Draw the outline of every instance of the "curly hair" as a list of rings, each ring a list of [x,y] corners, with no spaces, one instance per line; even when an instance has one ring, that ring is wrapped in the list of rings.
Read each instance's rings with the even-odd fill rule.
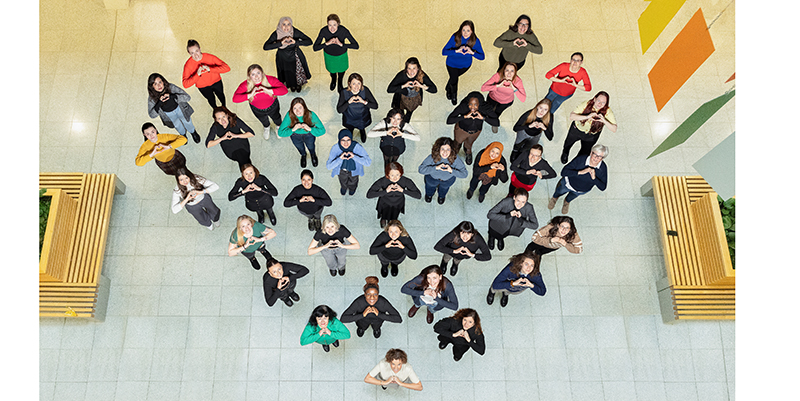
[[[541,255],[537,253],[524,252],[519,254],[512,256],[509,260],[511,264],[511,272],[516,275],[519,276],[525,259],[530,259],[534,262],[534,267],[530,275],[533,276],[539,275]]]
[[[570,232],[562,238],[567,242],[572,242],[577,232],[574,221],[571,217],[567,216],[556,216],[551,219],[549,223],[553,226],[548,233],[550,237],[557,237],[559,229],[560,224],[566,222],[570,224]]]
[[[462,319],[466,317],[470,317],[473,318],[475,325],[475,331],[477,335],[482,335],[482,330],[478,313],[474,309],[468,308],[459,309],[459,310],[451,317],[461,323]]]
[[[440,148],[445,145],[449,146],[451,149],[451,151],[447,161],[451,164],[455,161],[458,152],[458,148],[454,140],[448,137],[439,137],[434,143],[432,147],[431,155],[435,163],[441,161]]]
[[[593,111],[595,101],[601,96],[606,96],[606,103],[604,107],[597,111],[597,115],[598,114],[605,116],[610,106],[610,98],[607,92],[603,91],[599,91],[593,98],[588,101],[587,105],[581,114],[582,115],[590,115]],[[599,133],[604,126],[603,122],[599,120],[593,120],[591,126],[590,133]]]
[[[404,364],[406,364],[408,360],[407,355],[402,349],[392,348],[386,353],[385,357],[385,361],[391,363],[392,360],[400,360]]]

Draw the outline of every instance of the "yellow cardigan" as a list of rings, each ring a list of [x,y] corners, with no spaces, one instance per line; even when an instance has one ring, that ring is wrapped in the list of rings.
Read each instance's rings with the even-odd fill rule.
[[[155,156],[155,159],[162,162],[167,162],[171,160],[175,153],[175,149],[187,143],[187,138],[181,135],[169,134],[157,134],[157,143],[147,140],[140,146],[139,152],[135,160],[136,166],[142,166],[153,159],[149,154],[153,151],[157,144],[171,145],[173,149],[169,149],[160,153]]]

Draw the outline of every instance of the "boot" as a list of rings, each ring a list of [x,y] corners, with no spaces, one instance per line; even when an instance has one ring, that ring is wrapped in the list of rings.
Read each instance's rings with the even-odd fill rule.
[[[488,246],[490,250],[494,250],[495,248],[495,238],[491,236],[489,236],[488,242]]]
[[[412,305],[407,314],[409,318],[413,318],[420,307],[416,306],[417,305]]]
[[[490,288],[488,293],[486,299],[488,305],[492,305],[494,300],[494,293],[491,288]]]
[[[566,201],[566,199],[563,203],[561,213],[564,214],[568,214],[569,210],[569,202]]]
[[[554,208],[557,200],[557,198],[551,198],[548,203],[548,204],[547,208],[551,210]]]
[[[504,239],[502,238],[498,238],[497,241],[497,247],[499,251],[502,251],[504,248]]]
[[[311,153],[311,160],[313,168],[318,166],[318,159],[316,154],[315,153]]]
[[[273,226],[275,226],[277,222],[276,217],[273,210],[271,209],[267,209],[267,213],[269,217],[270,221]]]
[[[258,210],[257,212],[256,210],[258,221],[259,223],[263,224],[265,219],[265,218],[263,210]]]

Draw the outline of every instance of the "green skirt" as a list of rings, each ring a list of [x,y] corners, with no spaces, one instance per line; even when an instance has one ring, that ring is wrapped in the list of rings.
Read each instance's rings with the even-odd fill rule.
[[[326,70],[330,73],[340,73],[344,72],[349,68],[349,64],[348,53],[346,52],[339,56],[332,56],[327,53],[324,53],[324,58]]]

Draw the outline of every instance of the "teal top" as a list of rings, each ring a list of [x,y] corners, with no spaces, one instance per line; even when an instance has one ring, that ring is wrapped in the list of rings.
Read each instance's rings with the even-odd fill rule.
[[[328,324],[328,328],[332,333],[329,335],[319,335],[320,327],[315,325],[307,324],[301,336],[300,341],[301,345],[307,345],[314,342],[326,345],[332,344],[338,340],[342,340],[350,338],[350,333],[348,328],[340,321],[336,318],[330,318]]]
[[[258,236],[264,232],[267,228],[263,223],[255,222],[253,226],[253,237],[262,238]],[[261,242],[257,242],[245,248],[243,252],[251,253],[256,251],[265,243]],[[229,242],[233,244],[238,244],[237,229],[233,229]],[[249,237],[244,236],[245,243]]]
[[[280,137],[288,137],[294,134],[298,134],[298,135],[311,133],[315,138],[325,134],[325,128],[321,121],[314,112],[310,112],[311,116],[311,121],[314,127],[311,127],[311,131],[299,130],[293,132],[290,126],[291,122],[290,115],[294,111],[290,110],[285,116],[280,127],[279,128],[277,134]],[[296,118],[300,123],[304,122],[302,115]]]

